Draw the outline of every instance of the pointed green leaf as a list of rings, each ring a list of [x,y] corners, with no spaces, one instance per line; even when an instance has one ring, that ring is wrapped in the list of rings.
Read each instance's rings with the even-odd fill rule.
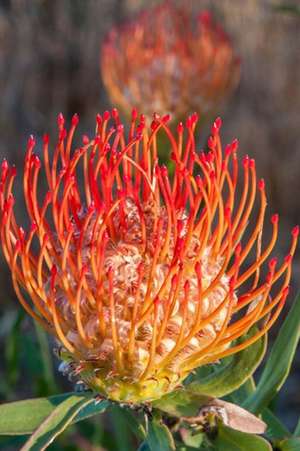
[[[214,449],[217,451],[272,451],[272,447],[266,440],[261,437],[252,434],[248,434],[244,432],[237,431],[221,424],[220,423],[216,437],[213,441]]]
[[[22,447],[21,451],[40,451],[44,450],[53,442],[55,438],[67,428],[82,408],[94,402],[94,399],[86,396],[85,397],[78,395],[72,395],[59,404],[45,420],[41,424],[31,436],[24,446]]]
[[[143,422],[136,413],[136,411],[134,414],[130,408],[122,407],[123,408],[119,408],[122,412],[122,417],[124,421],[127,425],[128,427],[135,436],[140,439],[144,439],[146,435],[146,434]]]
[[[300,417],[298,421],[298,422],[293,434],[295,436],[300,436]]]
[[[167,426],[157,419],[154,419],[148,423],[148,434],[146,438],[146,442],[150,450],[151,451],[175,451],[175,445],[173,437]]]
[[[296,438],[292,438],[284,440],[278,443],[276,443],[276,449],[277,449],[281,451],[299,451],[300,449],[300,438],[296,437],[298,438],[294,437]]]
[[[270,409],[266,408],[262,411],[262,419],[266,422],[267,426],[266,435],[268,438],[273,440],[276,439],[281,439],[286,438],[291,436],[291,433],[289,431],[281,422]]]
[[[53,396],[46,398],[38,398],[8,403],[0,405],[0,435],[22,435],[31,434],[54,410],[58,405],[73,395],[80,396],[84,399],[93,395],[91,394],[65,393],[67,394]],[[98,404],[94,403],[85,407],[75,418],[73,422],[77,422],[94,415],[103,412],[109,404],[108,401],[103,401]]]
[[[113,433],[115,440],[117,449],[124,451],[132,451],[132,433],[124,416],[125,409],[120,408],[117,404],[112,406],[111,410],[110,408],[111,424],[113,429]]]
[[[230,393],[240,387],[255,371],[262,360],[266,350],[267,339],[266,335],[247,348],[229,358],[226,364],[219,367],[211,374],[201,379],[194,381],[187,385],[188,389],[197,393],[218,397],[222,397]],[[243,338],[241,342],[249,338],[257,332],[256,328],[252,328]]]
[[[296,299],[293,306],[290,311],[281,328],[277,338],[274,343],[273,347],[262,374],[256,389],[254,393],[247,399],[243,405],[246,409],[255,413],[260,412],[263,408],[267,406],[272,399],[280,389],[284,383],[289,373],[291,365],[300,336],[300,294]]]

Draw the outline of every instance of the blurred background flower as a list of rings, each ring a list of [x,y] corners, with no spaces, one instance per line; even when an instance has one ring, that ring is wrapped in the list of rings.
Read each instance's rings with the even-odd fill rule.
[[[218,111],[239,81],[240,71],[240,62],[229,38],[220,24],[216,23],[210,12],[206,11],[193,15],[188,4],[176,6],[174,2],[166,1],[157,6],[143,11],[132,21],[111,29],[102,45],[100,61],[103,80],[112,102],[126,113],[134,106],[150,117],[154,112],[161,114],[171,113],[173,120],[180,119],[196,110],[202,117]]]

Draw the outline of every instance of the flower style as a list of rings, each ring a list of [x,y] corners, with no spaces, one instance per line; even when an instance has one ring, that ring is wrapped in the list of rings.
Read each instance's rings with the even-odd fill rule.
[[[111,30],[102,46],[101,55],[101,67],[103,80],[113,103],[128,112],[133,105],[150,117],[153,111],[163,114],[169,112],[178,120],[195,111],[199,111],[202,115],[217,111],[219,107],[237,85],[240,75],[240,60],[234,53],[230,40],[220,26],[214,22],[209,12],[205,11],[198,15],[194,25],[192,18],[185,8],[176,6],[168,1],[156,7],[140,14],[135,21]]]
[[[73,136],[78,123],[78,116],[74,115],[68,133],[62,115],[58,116],[59,137],[53,152],[49,153],[49,140],[47,134],[43,140],[43,168],[49,189],[42,198],[39,185],[42,166],[34,138],[30,137],[25,158],[24,177],[24,194],[31,225],[27,233],[16,222],[12,190],[17,171],[4,160],[0,182],[1,238],[4,255],[11,269],[14,287],[19,300],[27,312],[55,336],[61,344],[61,355],[65,360],[64,369],[77,375],[90,387],[108,398],[124,402],[140,403],[153,400],[174,389],[193,369],[233,354],[250,345],[268,331],[279,315],[288,293],[292,260],[298,236],[298,226],[292,230],[291,244],[286,258],[278,266],[276,257],[269,258],[276,241],[278,230],[278,215],[271,216],[272,232],[270,240],[266,244],[262,236],[266,205],[264,180],[257,181],[254,161],[245,155],[240,173],[237,157],[238,141],[234,141],[222,150],[219,132],[222,121],[218,118],[213,124],[207,152],[196,150],[195,135],[197,114],[193,114],[172,133],[168,125],[170,117],[155,115],[150,127],[146,125],[145,117],[134,110],[128,134],[120,122],[118,113],[115,109],[97,116],[96,133],[93,140],[84,135],[82,147],[72,151]],[[173,176],[159,161],[159,140],[163,133],[168,139]],[[235,341],[255,325],[255,333],[241,343]],[[257,203],[258,213],[252,211]]]

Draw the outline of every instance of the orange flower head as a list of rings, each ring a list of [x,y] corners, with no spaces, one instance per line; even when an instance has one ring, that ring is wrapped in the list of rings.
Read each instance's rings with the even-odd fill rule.
[[[127,113],[133,105],[150,117],[153,111],[163,114],[168,111],[175,118],[179,119],[196,110],[203,115],[216,111],[237,85],[240,75],[240,62],[233,49],[230,40],[220,26],[214,22],[209,12],[205,11],[198,15],[194,23],[193,19],[184,7],[176,6],[170,2],[165,3],[142,13],[133,21],[124,26],[112,29],[103,43],[101,51],[101,63],[102,77],[112,101]]]
[[[130,128],[126,132],[116,109],[97,116],[96,133],[92,139],[84,136],[81,148],[72,151],[72,140],[79,118],[75,115],[67,132],[62,114],[58,119],[58,142],[50,152],[48,135],[44,137],[41,154],[33,136],[28,140],[23,179],[25,200],[31,226],[26,233],[16,222],[12,189],[16,174],[16,169],[3,160],[0,187],[1,237],[3,251],[11,271],[15,292],[26,311],[55,336],[60,343],[67,370],[75,372],[87,385],[108,398],[124,402],[138,403],[153,400],[174,389],[193,369],[237,352],[251,344],[267,332],[279,315],[288,293],[292,260],[298,236],[298,227],[293,228],[290,248],[284,261],[278,263],[276,258],[270,256],[276,241],[278,229],[278,215],[271,216],[272,233],[268,243],[262,236],[266,205],[265,182],[256,180],[255,162],[246,155],[239,169],[236,140],[222,149],[219,132],[221,125],[219,118],[214,122],[208,142],[208,151],[199,151],[195,141],[196,114],[191,115],[183,126],[180,122],[174,134],[168,126],[169,117],[155,114],[151,125],[147,126],[144,117],[133,110]],[[160,138],[162,134],[169,142],[171,175],[167,167],[160,164]],[[256,324],[256,333],[241,343],[235,342]],[[49,189],[43,196],[40,187],[42,172]],[[257,215],[253,210],[257,203]]]

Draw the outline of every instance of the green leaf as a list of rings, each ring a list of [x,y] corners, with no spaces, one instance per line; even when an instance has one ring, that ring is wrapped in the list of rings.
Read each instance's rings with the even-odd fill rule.
[[[134,415],[133,413],[129,408],[123,407],[121,408],[122,412],[122,418],[135,436],[140,439],[144,439],[146,436],[146,434],[143,422],[137,415],[136,412]]]
[[[117,447],[117,449],[124,451],[132,451],[132,437],[131,430],[128,426],[127,422],[123,415],[125,410],[121,408],[117,405],[113,405],[110,412],[112,428],[113,428],[113,433]]]
[[[57,406],[52,412],[41,424],[31,436],[24,446],[22,447],[21,451],[40,451],[44,450],[53,442],[55,438],[67,428],[82,408],[94,402],[94,399],[86,396],[77,395],[70,396]]]
[[[295,438],[292,438],[284,440],[278,443],[276,443],[276,449],[280,450],[281,451],[299,451],[300,449],[300,438]]]
[[[85,399],[92,396],[91,392],[90,394],[65,393],[67,394],[53,396],[48,398],[42,398],[30,399],[22,401],[13,402],[0,405],[0,435],[22,435],[31,434],[54,410],[59,404],[63,402],[71,396],[75,395]],[[74,419],[73,422],[77,422],[102,412],[105,410],[109,403],[108,401],[103,401],[98,404],[94,403],[85,407]]]
[[[262,374],[256,389],[254,393],[243,403],[243,407],[255,413],[260,412],[263,408],[267,406],[272,399],[280,389],[284,383],[289,373],[292,362],[300,336],[300,295],[298,295],[295,302],[283,324],[275,341],[273,347]]]
[[[168,394],[157,400],[152,403],[153,407],[157,408],[164,412],[168,414],[176,417],[189,416],[194,416],[198,415],[199,409],[203,406],[208,404],[213,398],[209,396],[200,394],[194,393],[184,388],[185,389],[180,389]]]
[[[281,422],[270,409],[266,408],[262,411],[262,419],[266,422],[267,426],[266,435],[269,439],[275,440],[286,438],[291,436],[291,433],[289,431]]]
[[[219,451],[272,451],[271,445],[264,439],[256,435],[244,433],[244,432],[237,431],[221,424],[220,424],[218,428],[216,439],[212,440],[215,449]]]
[[[298,421],[298,422],[293,434],[295,436],[300,436],[300,417]]]
[[[148,434],[146,438],[146,442],[148,446],[151,451],[175,451],[175,444],[171,433],[166,425],[162,423],[159,419],[154,419],[148,423]]]
[[[255,343],[228,359],[228,363],[220,367],[204,378],[194,381],[187,385],[188,389],[195,392],[216,397],[222,397],[232,392],[242,385],[254,372],[262,360],[266,350],[267,342],[266,334],[265,336],[255,342]],[[257,328],[252,328],[248,333],[244,335],[241,341],[242,342],[252,336],[257,332]]]
[[[255,390],[256,386],[253,378],[252,375],[248,380],[236,390],[228,395],[225,399],[240,405],[244,402],[246,398],[252,394]]]

